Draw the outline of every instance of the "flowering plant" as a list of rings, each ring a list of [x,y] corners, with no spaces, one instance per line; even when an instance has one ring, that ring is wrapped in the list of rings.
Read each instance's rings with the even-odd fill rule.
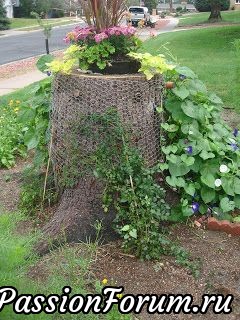
[[[181,196],[180,205],[172,213],[171,218],[174,220],[180,220],[197,213],[206,214],[216,214],[219,218],[230,219],[234,218],[229,214],[236,208],[240,209],[240,135],[237,129],[231,129],[221,118],[221,107],[222,103],[221,99],[214,94],[208,92],[205,86],[190,69],[183,67],[177,67],[171,71],[170,78],[175,82],[175,87],[168,92],[165,103],[166,117],[167,121],[162,124],[162,128],[165,132],[166,140],[161,150],[165,155],[165,162],[160,164],[161,169],[166,178],[166,182],[173,188],[178,191]],[[159,108],[159,112],[163,112],[163,109]]]
[[[131,51],[136,51],[142,42],[135,36],[136,28],[129,26],[114,26],[103,29],[99,31],[96,27],[92,26],[82,28],[77,26],[72,32],[68,33],[65,38],[65,42],[77,46],[79,50],[75,50],[75,58],[78,59],[80,69],[85,70],[95,66],[102,70],[113,61],[130,59],[126,55]]]

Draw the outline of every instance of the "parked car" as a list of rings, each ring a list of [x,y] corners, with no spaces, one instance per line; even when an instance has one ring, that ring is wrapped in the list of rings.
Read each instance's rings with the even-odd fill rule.
[[[154,27],[155,25],[156,24],[151,21],[151,18],[147,7],[134,6],[130,6],[128,10],[129,12],[129,18],[128,22],[131,22],[133,26],[138,26],[139,21],[143,21],[144,25],[147,26]]]

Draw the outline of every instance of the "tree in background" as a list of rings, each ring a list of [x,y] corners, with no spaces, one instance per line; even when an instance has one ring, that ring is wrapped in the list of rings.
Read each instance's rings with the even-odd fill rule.
[[[155,9],[156,9],[158,2],[157,0],[145,0],[144,2],[144,6],[148,8],[149,9],[149,13],[152,14],[152,10]]]
[[[228,10],[230,6],[230,0],[195,0],[195,6],[197,10],[201,12],[205,12],[209,11],[211,12],[208,20],[211,22],[215,22],[221,20],[222,20],[221,13],[222,10]]]
[[[5,9],[3,5],[3,0],[0,0],[0,30],[4,30],[9,29],[10,22],[8,18],[6,17],[6,13]]]

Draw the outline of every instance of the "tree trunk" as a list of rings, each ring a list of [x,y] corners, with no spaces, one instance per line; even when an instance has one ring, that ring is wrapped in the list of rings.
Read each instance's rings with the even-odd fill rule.
[[[169,11],[172,12],[173,12],[173,0],[170,0],[169,3]]]
[[[213,3],[211,6],[211,12],[208,20],[211,22],[215,22],[221,20],[222,20],[221,13],[221,5],[218,3]]]

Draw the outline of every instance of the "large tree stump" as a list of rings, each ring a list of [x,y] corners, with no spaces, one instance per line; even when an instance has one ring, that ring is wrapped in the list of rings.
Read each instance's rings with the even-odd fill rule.
[[[103,235],[105,240],[115,234],[111,230],[111,224],[114,218],[114,212],[104,214],[101,203],[102,184],[93,177],[86,176],[79,178],[73,188],[62,190],[61,181],[64,172],[72,169],[81,172],[81,164],[73,164],[73,158],[77,158],[76,152],[72,146],[74,142],[72,136],[73,124],[77,122],[81,115],[85,116],[96,112],[103,113],[110,107],[116,108],[122,120],[131,130],[134,145],[139,148],[148,166],[155,165],[159,157],[159,132],[160,124],[155,110],[161,103],[163,87],[162,77],[157,77],[148,81],[141,74],[127,75],[91,75],[76,73],[70,75],[57,75],[53,83],[52,117],[52,160],[54,173],[57,186],[62,193],[59,205],[52,219],[44,228],[45,235],[55,240],[62,236],[69,241],[84,241],[90,237],[94,237],[94,230],[92,226],[97,219],[103,221]],[[90,138],[78,136],[81,141],[81,152],[89,152],[94,146]]]

